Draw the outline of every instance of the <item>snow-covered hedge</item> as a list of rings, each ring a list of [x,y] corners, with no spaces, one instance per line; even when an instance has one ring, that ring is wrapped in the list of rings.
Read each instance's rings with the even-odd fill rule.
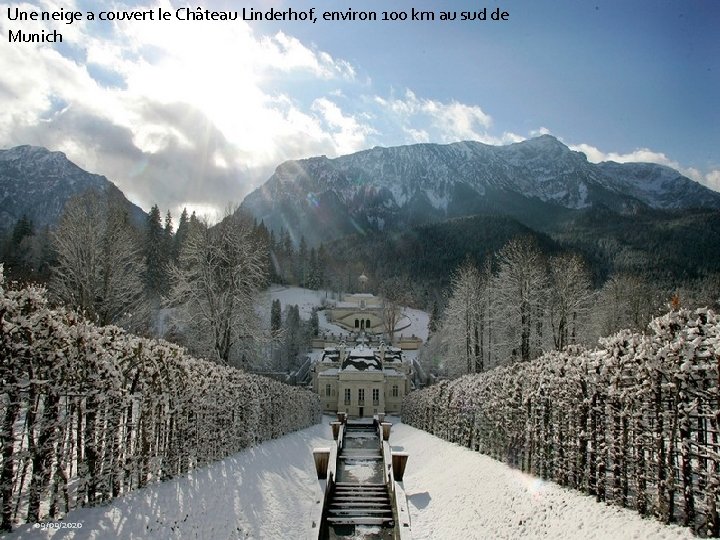
[[[539,476],[596,496],[597,500],[637,509],[640,513],[692,527],[701,535],[718,536],[720,526],[717,513],[720,488],[720,393],[718,389],[720,354],[720,317],[709,310],[679,310],[653,320],[648,336],[624,331],[601,341],[601,348],[591,351],[577,349],[550,353],[528,363],[522,363],[448,381],[408,395],[403,403],[403,421],[447,440],[461,444]]]
[[[176,476],[257,443],[319,422],[321,411],[319,400],[314,393],[188,356],[183,349],[166,342],[142,339],[113,326],[98,327],[70,310],[49,308],[44,289],[4,287],[0,266],[0,444],[0,497],[3,530],[22,522],[57,518],[76,506],[98,504],[151,482]]]

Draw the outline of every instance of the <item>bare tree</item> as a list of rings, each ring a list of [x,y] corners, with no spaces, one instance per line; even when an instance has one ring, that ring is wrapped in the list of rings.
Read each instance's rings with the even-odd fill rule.
[[[407,297],[408,284],[406,279],[395,277],[385,280],[380,287],[380,295],[382,299],[381,314],[385,331],[389,342],[393,342],[397,326],[402,316]]]
[[[147,311],[142,282],[143,266],[138,245],[126,211],[116,204],[102,197],[97,192],[89,192],[68,202],[58,227],[53,236],[53,244],[57,254],[57,263],[52,272],[50,288],[55,297],[71,307],[78,309],[102,325],[116,324],[135,330],[143,329],[147,323]]]
[[[556,349],[561,350],[568,344],[577,343],[579,331],[584,324],[593,294],[589,274],[584,261],[580,256],[573,254],[565,254],[550,258],[549,265],[551,290],[549,308],[550,321],[553,332],[553,342]]]
[[[471,373],[484,371],[483,358],[483,352],[481,344],[484,333],[482,326],[481,300],[484,295],[485,285],[481,274],[475,265],[470,262],[465,262],[453,275],[451,283],[452,290],[445,313],[444,333],[450,337],[448,354],[449,370],[452,374],[463,373]]]
[[[169,304],[178,308],[177,313],[188,337],[188,345],[197,353],[210,356],[220,363],[238,363],[245,366],[258,349],[262,334],[261,327],[255,310],[256,296],[265,281],[265,253],[253,238],[251,225],[236,215],[229,215],[220,223],[211,228],[207,224],[197,223],[190,228],[185,244],[180,254],[179,264],[170,267],[172,289],[169,298]]]
[[[640,331],[645,330],[646,326],[662,305],[662,298],[652,285],[637,276],[629,274],[619,274],[608,279],[603,286],[599,293],[595,311],[593,315],[594,331],[596,337],[609,334],[623,328]]]
[[[543,342],[543,315],[546,301],[548,284],[545,260],[532,237],[520,237],[510,241],[498,252],[498,273],[495,281],[498,298],[504,313],[507,313],[509,327],[519,329],[519,341],[513,349],[516,353],[519,347],[519,356],[522,361],[527,361],[540,353],[539,347]]]

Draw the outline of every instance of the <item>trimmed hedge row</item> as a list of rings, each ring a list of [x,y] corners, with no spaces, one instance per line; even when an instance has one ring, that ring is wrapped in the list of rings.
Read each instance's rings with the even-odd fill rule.
[[[0,498],[3,531],[15,524],[57,518],[77,506],[99,504],[151,482],[185,474],[194,468],[225,457],[257,443],[319,422],[322,413],[318,396],[308,391],[188,356],[183,349],[166,342],[140,338],[113,326],[98,327],[70,310],[49,308],[43,288],[4,288],[0,274],[0,441]]]
[[[623,331],[601,342],[601,348],[592,351],[576,349],[550,353],[535,360],[443,382],[406,396],[403,406],[403,421],[447,440],[461,444],[536,475],[595,496],[598,500],[636,509],[643,515],[653,515],[665,522],[675,522],[694,528],[697,534],[719,536],[718,497],[720,490],[720,370],[720,317],[708,310],[679,310],[653,320],[648,336]]]

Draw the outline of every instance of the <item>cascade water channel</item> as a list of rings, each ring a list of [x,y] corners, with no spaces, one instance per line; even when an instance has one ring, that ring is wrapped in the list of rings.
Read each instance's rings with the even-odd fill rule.
[[[335,462],[329,464],[327,490],[319,538],[325,540],[343,539],[394,540],[407,537],[398,525],[398,513],[390,457],[390,451],[387,441],[383,442],[382,430],[377,423],[360,420],[339,425],[340,432],[337,442],[337,452],[331,452]],[[404,524],[406,529],[410,525],[406,518]]]

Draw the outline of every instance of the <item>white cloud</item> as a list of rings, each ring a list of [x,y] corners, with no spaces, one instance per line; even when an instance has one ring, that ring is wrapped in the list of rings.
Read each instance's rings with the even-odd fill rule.
[[[720,169],[715,169],[704,175],[701,183],[702,183],[714,190],[720,192]]]
[[[145,209],[156,203],[177,213],[182,204],[190,204],[206,213],[221,212],[228,201],[239,202],[246,193],[268,177],[281,161],[321,154],[340,155],[371,146],[421,142],[446,143],[471,139],[490,144],[509,144],[526,138],[513,132],[493,132],[493,119],[479,105],[425,98],[408,89],[400,96],[379,97],[370,78],[347,62],[283,32],[260,36],[244,22],[139,22],[116,24],[80,21],[61,29],[68,45],[62,54],[52,47],[8,44],[6,21],[0,19],[0,147],[34,143],[67,152],[69,158],[90,171],[105,174]],[[672,166],[720,190],[720,170],[704,175],[695,169],[683,169],[663,154],[644,149],[627,154],[606,154],[589,145],[576,146],[592,160],[654,161]],[[172,9],[169,0],[161,0],[150,7]],[[43,23],[31,23],[28,30],[39,30]],[[543,126],[529,135],[549,133]]]
[[[480,106],[466,104],[453,100],[446,102],[418,97],[412,90],[407,89],[402,98],[384,98],[376,95],[372,101],[377,105],[399,125],[407,143],[422,143],[427,142],[448,143],[466,140],[472,140],[495,145],[508,144],[525,140],[526,137],[510,132],[503,132],[500,136],[489,133],[494,123],[491,116],[484,112]]]
[[[333,58],[329,53],[322,51],[315,51],[305,46],[296,38],[279,31],[274,36],[263,38],[260,42],[264,48],[261,60],[265,66],[282,71],[288,71],[302,69],[310,72],[317,76],[327,79],[339,77],[352,80],[355,76],[355,71],[351,64],[343,60]]]
[[[571,149],[585,153],[590,162],[597,163],[604,161],[614,161],[619,163],[636,162],[648,162],[660,164],[675,168],[680,168],[679,164],[668,158],[664,153],[656,152],[646,148],[642,148],[626,153],[620,153],[612,152],[606,153],[593,146],[587,144],[569,145]]]
[[[96,21],[75,23],[62,29],[65,41],[72,44],[72,57],[65,57],[53,48],[8,44],[4,27],[0,39],[0,94],[4,102],[0,112],[0,145],[37,144],[64,151],[80,166],[108,176],[145,208],[154,203],[173,208],[184,202],[222,207],[227,200],[237,200],[266,177],[280,161],[319,153],[338,154],[362,148],[371,129],[327,99],[315,99],[309,108],[276,89],[300,79],[312,93],[315,82],[352,83],[356,75],[353,66],[282,32],[260,37],[244,22],[137,22],[113,25]],[[171,9],[170,3],[164,0],[150,7]]]
[[[430,136],[428,132],[423,129],[415,129],[408,127],[402,128],[412,142],[421,143],[426,143],[430,142]]]
[[[404,97],[385,99],[376,95],[375,102],[396,118],[407,134],[411,136],[416,135],[425,140],[430,131],[435,142],[452,142],[460,140],[480,140],[486,137],[486,130],[492,126],[492,119],[480,107],[463,104],[457,101],[443,102],[419,97],[411,90],[407,88]],[[412,142],[426,142],[423,140],[413,140]],[[417,127],[419,125],[427,125],[427,128]]]
[[[333,146],[338,154],[345,154],[360,150],[366,147],[367,136],[375,132],[369,125],[361,123],[355,116],[349,115],[345,115],[338,105],[328,99],[323,97],[315,100],[310,108],[322,117],[329,129],[329,134],[333,142]]]
[[[533,137],[538,137],[538,136],[551,134],[551,130],[545,127],[541,127],[533,131],[532,129],[530,132],[530,136]]]

